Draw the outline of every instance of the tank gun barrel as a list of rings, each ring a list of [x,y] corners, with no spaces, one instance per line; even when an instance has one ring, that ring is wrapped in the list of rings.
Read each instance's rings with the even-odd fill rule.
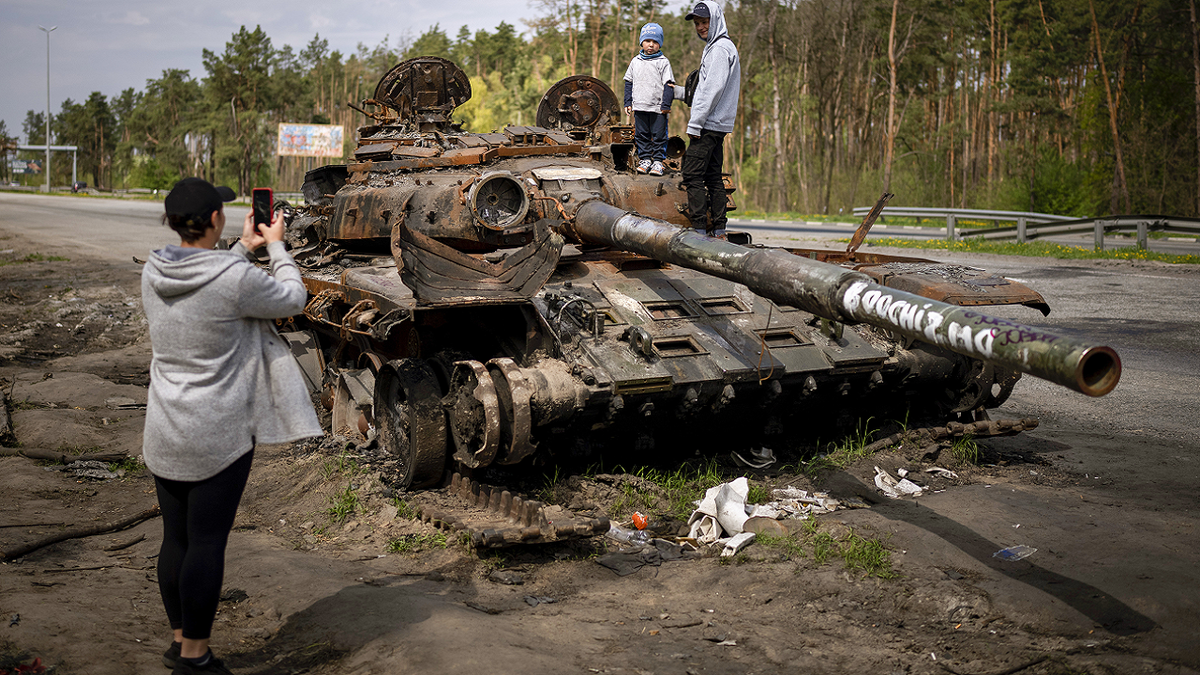
[[[877,284],[865,274],[792,254],[781,249],[751,248],[708,237],[697,232],[623,210],[595,198],[580,205],[572,222],[564,226],[568,234],[582,241],[619,248],[746,285],[758,295],[835,321],[867,324],[980,360],[1035,376],[1091,396],[1104,396],[1118,384],[1121,368],[1119,356],[1109,346],[1101,346],[981,313],[973,308],[945,303]]]

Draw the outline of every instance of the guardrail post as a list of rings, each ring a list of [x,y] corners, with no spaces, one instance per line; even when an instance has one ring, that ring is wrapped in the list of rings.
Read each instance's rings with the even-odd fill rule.
[[[1026,243],[1027,240],[1026,235],[1026,227],[1027,225],[1025,217],[1019,217],[1017,220],[1017,243]]]
[[[1139,221],[1137,224],[1137,248],[1141,250],[1146,250],[1148,247],[1148,225],[1147,221]]]
[[[1094,248],[1100,251],[1104,251],[1104,221],[1100,220],[1096,220],[1093,224],[1094,234]]]
[[[953,214],[947,214],[946,218],[947,238],[950,241],[954,241],[957,239],[955,230],[956,222],[956,216]]]

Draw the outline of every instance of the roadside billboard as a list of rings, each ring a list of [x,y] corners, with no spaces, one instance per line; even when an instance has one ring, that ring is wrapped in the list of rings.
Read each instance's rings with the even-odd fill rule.
[[[321,125],[281,123],[278,127],[278,156],[289,156],[339,158],[343,157],[343,142],[344,134],[343,127],[339,125]]]
[[[10,161],[10,169],[13,174],[39,174],[42,172],[41,163],[45,160],[30,160],[14,159]]]

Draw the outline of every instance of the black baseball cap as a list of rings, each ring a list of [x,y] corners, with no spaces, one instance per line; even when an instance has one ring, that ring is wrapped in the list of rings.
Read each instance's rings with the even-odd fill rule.
[[[191,177],[178,181],[164,200],[165,211],[169,215],[207,215],[220,209],[223,202],[229,202],[235,199],[235,193],[231,188],[223,186],[214,186],[201,178]]]
[[[707,6],[704,2],[698,2],[689,14],[685,15],[685,20],[690,21],[694,18],[710,18],[710,12]]]

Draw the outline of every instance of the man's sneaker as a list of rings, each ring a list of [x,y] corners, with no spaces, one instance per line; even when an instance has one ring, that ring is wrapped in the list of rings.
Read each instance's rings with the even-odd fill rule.
[[[661,161],[654,161],[651,165],[649,171],[649,175],[659,176],[663,175],[664,171],[664,167]]]
[[[162,656],[162,662],[165,667],[169,669],[173,669],[177,661],[181,655],[181,643],[173,641],[168,649],[164,653]]]
[[[640,160],[637,165],[636,169],[638,173],[645,174],[650,170],[652,165],[652,161],[647,159],[648,160]]]
[[[180,658],[176,661],[172,675],[234,675],[224,665],[222,661],[216,658],[209,653],[209,658],[207,662],[202,665],[193,665],[188,659]]]

